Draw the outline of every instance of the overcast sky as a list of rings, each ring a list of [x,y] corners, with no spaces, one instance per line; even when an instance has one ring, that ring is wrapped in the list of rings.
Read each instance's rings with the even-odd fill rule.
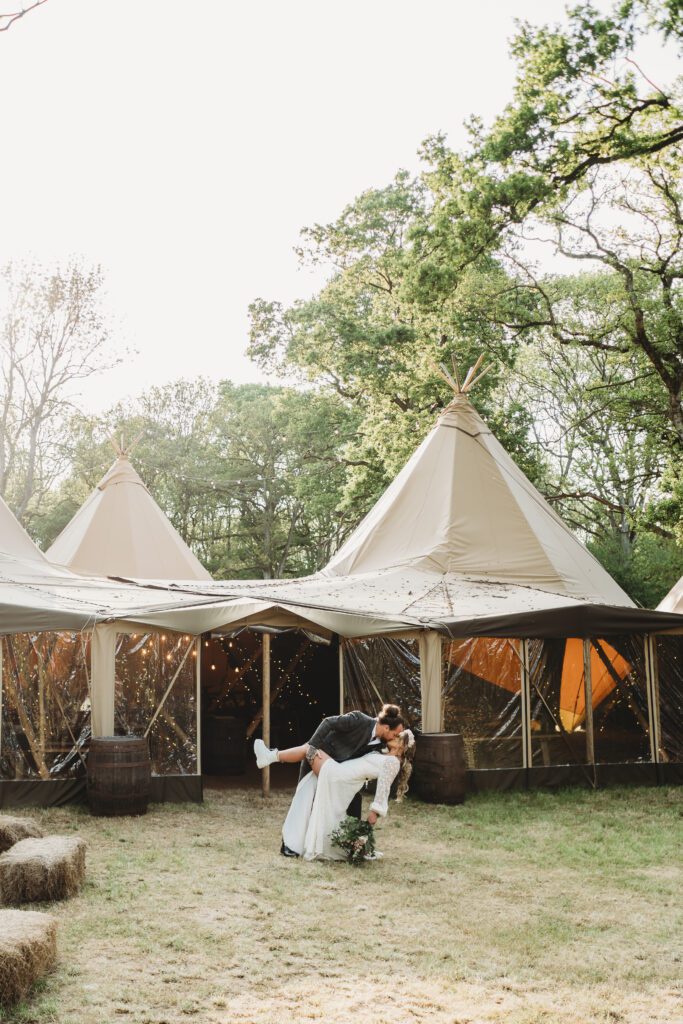
[[[91,410],[180,376],[260,380],[259,373],[246,357],[248,303],[258,296],[286,301],[310,295],[321,281],[299,267],[292,250],[302,226],[330,220],[361,190],[386,184],[400,167],[418,169],[417,148],[426,135],[442,129],[456,146],[463,140],[462,121],[473,112],[489,120],[509,99],[514,70],[506,54],[514,16],[538,22],[563,18],[564,3],[554,0],[241,0],[98,2],[91,0],[50,0],[0,35],[0,86],[3,99],[3,156],[0,166],[0,262],[19,256],[53,260],[77,254],[104,268],[116,343],[138,351],[123,367],[85,385],[81,402]],[[2,0],[0,11],[18,5]]]

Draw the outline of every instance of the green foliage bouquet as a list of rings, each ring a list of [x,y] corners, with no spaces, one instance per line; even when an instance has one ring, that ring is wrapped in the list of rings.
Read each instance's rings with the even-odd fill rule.
[[[366,821],[347,816],[330,836],[332,845],[338,847],[346,852],[348,862],[357,866],[362,864],[375,852],[374,828]]]

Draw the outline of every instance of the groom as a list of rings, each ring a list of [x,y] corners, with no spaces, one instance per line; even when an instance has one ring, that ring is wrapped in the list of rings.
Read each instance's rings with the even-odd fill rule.
[[[307,744],[281,751],[268,749],[262,740],[255,740],[254,747],[258,767],[263,768],[278,761],[284,763],[301,763],[299,782],[311,769],[318,758],[321,763],[330,757],[341,763],[374,751],[379,751],[388,742],[399,734],[405,727],[399,706],[385,703],[375,719],[357,710],[339,716],[330,716],[322,721]],[[361,817],[362,796],[359,792],[349,806],[347,813],[355,817]],[[297,856],[293,851],[289,851],[283,844],[281,851],[285,856]],[[374,824],[377,816],[371,813],[375,820],[369,823]]]

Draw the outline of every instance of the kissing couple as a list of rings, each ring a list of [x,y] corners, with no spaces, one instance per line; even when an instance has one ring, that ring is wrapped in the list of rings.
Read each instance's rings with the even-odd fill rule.
[[[255,740],[254,749],[259,769],[277,763],[301,763],[299,782],[283,826],[281,852],[286,856],[301,856],[307,860],[345,860],[344,852],[332,846],[330,837],[347,815],[361,817],[361,790],[366,781],[377,780],[376,793],[367,817],[368,824],[374,825],[379,817],[387,815],[390,790],[395,777],[399,777],[396,799],[400,801],[407,790],[415,749],[414,734],[406,728],[399,706],[386,703],[375,718],[358,711],[325,718],[307,743],[284,750],[270,749],[260,740]]]

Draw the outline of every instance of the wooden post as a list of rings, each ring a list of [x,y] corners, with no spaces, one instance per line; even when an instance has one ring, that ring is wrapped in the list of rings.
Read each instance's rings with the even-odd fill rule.
[[[266,747],[270,747],[270,718],[271,702],[270,698],[271,678],[271,637],[269,633],[264,633],[262,643],[262,685],[263,693],[262,697],[263,707],[263,741]],[[264,798],[270,795],[270,765],[262,769],[262,794]]]
[[[529,665],[528,641],[524,638],[521,642],[521,692],[522,742],[522,765],[524,769],[531,767],[532,763],[531,734],[530,722],[531,712],[530,672]]]
[[[39,648],[39,644],[43,639],[42,635],[37,643],[32,645],[36,660],[36,669],[38,677],[39,722],[39,745],[43,759],[45,758],[46,746],[46,714],[45,691],[45,680],[42,662],[42,657],[43,653]]]
[[[648,634],[644,639],[645,666],[648,707],[648,716],[651,758],[654,763],[659,763],[661,759],[661,730],[659,696],[658,663],[658,658],[656,646],[656,637]]]
[[[583,643],[584,691],[585,707],[586,742],[586,750],[587,762],[593,766],[595,762],[593,708],[591,652],[591,642],[589,638],[584,638]]]
[[[338,656],[339,660],[339,714],[344,714],[344,660],[343,642],[341,638],[339,638]]]

